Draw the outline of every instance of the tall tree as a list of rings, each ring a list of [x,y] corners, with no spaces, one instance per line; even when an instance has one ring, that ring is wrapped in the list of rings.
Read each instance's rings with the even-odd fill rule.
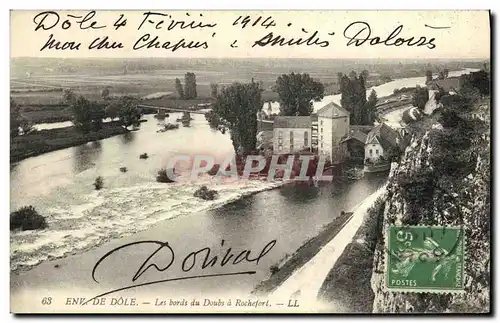
[[[351,125],[359,125],[364,124],[368,118],[367,113],[365,108],[366,104],[366,91],[365,80],[362,74],[358,77],[354,71],[350,73],[350,77],[345,76],[342,78],[341,105],[351,113],[350,120]]]
[[[105,100],[109,100],[110,98],[110,91],[108,87],[104,88],[101,92],[101,98],[103,98]]]
[[[12,138],[19,135],[19,128],[21,125],[21,120],[20,107],[11,97],[10,102],[10,137]]]
[[[175,81],[175,86],[178,98],[180,99],[184,99],[185,97],[185,96],[182,84],[179,78],[176,78]]]
[[[141,110],[137,107],[137,103],[135,99],[131,97],[126,96],[119,99],[119,104],[118,116],[121,124],[126,130],[130,126],[135,125],[133,126],[139,125],[139,121],[142,115]]]
[[[65,88],[63,91],[62,96],[62,103],[65,104],[73,104],[77,99],[77,97],[73,90],[69,88]]]
[[[427,70],[426,73],[426,82],[428,82],[432,81],[433,77],[432,71],[431,70]]]
[[[362,71],[360,75],[362,75],[365,81],[368,79],[369,75],[369,71],[365,69],[365,70]]]
[[[197,88],[196,81],[196,77],[194,73],[189,72],[185,74],[185,78],[184,93],[185,99],[195,99],[197,96],[197,91],[196,86]]]
[[[284,74],[278,77],[276,81],[276,90],[279,96],[281,114],[285,116],[308,116],[313,112],[312,101],[320,101],[324,96],[324,87],[322,83],[316,81],[309,76],[309,74],[298,74],[293,73],[289,74]]]
[[[368,118],[366,107],[367,100],[366,95],[366,83],[365,85],[366,80],[363,75],[364,74],[360,74],[357,80],[356,84],[358,85],[356,93],[356,106],[358,110],[358,112],[360,124],[365,124],[364,122],[369,119]]]
[[[340,91],[341,89],[342,79],[344,75],[342,72],[338,72],[337,75],[337,83],[339,87]]]
[[[240,83],[235,83],[228,87],[223,88],[216,101],[211,112],[206,117],[211,127],[224,133],[229,130],[233,146],[236,153],[248,154],[255,150],[256,145],[257,125],[257,113],[261,110],[262,104],[261,95],[262,89],[258,83],[252,82],[244,84]]]
[[[90,102],[89,108],[90,120],[92,128],[92,130],[100,130],[102,127],[103,120],[105,117],[105,109],[103,105],[100,105],[95,102]]]
[[[92,121],[91,117],[91,113],[90,102],[82,96],[78,96],[74,101],[71,107],[73,114],[73,123],[81,132],[86,133],[90,131]]]
[[[376,106],[378,99],[377,95],[375,90],[372,90],[368,99],[365,105],[365,109],[366,113],[365,114],[365,118],[363,124],[368,125],[373,125],[374,122],[376,118]]]
[[[426,104],[429,99],[429,93],[427,88],[423,87],[417,86],[413,95],[412,100],[412,105],[419,108],[420,110],[424,109]]]
[[[217,98],[218,92],[218,84],[216,83],[212,83],[210,84],[211,90],[211,97],[213,98]]]

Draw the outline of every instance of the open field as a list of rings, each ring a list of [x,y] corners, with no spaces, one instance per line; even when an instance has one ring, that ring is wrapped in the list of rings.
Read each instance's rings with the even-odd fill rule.
[[[482,67],[483,61],[468,62],[438,61],[434,63],[409,61],[396,65],[393,61],[359,60],[323,60],[229,59],[162,59],[158,58],[132,59],[70,59],[30,58],[13,58],[11,62],[11,97],[23,107],[23,113],[31,122],[56,122],[70,120],[70,112],[68,108],[61,108],[62,89],[70,88],[77,94],[101,104],[107,104],[100,94],[104,88],[108,88],[112,97],[128,96],[142,98],[162,92],[172,92],[170,99],[156,99],[144,101],[144,104],[155,104],[176,107],[189,105],[191,102],[176,100],[175,79],[179,78],[183,84],[185,72],[194,72],[196,76],[198,98],[195,103],[207,102],[211,100],[210,83],[218,83],[219,87],[236,82],[248,82],[253,79],[257,82],[261,82],[265,90],[262,95],[263,101],[276,101],[279,96],[271,89],[279,75],[290,72],[307,73],[325,85],[325,95],[338,93],[337,73],[361,72],[366,69],[369,73],[368,86],[382,83],[389,78],[411,77],[424,75],[427,69],[438,70],[445,67],[451,70],[459,69],[463,67]]]

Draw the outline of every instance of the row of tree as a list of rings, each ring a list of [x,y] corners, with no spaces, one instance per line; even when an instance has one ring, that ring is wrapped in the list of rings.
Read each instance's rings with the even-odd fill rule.
[[[253,81],[245,84],[237,83],[227,87],[223,87],[219,94],[216,86],[212,86],[212,96],[217,98],[211,112],[206,115],[207,120],[212,128],[224,133],[229,131],[235,151],[239,154],[248,154],[255,150],[257,129],[257,114],[261,111],[263,104],[262,99],[263,85]],[[280,108],[280,115],[287,116],[309,116],[313,111],[313,102],[323,99],[325,90],[323,84],[313,79],[307,74],[290,73],[281,75],[277,78],[274,90],[279,94]],[[354,72],[348,77],[342,74],[341,80],[342,100],[342,106],[351,112],[351,124],[373,124],[375,117],[375,108],[377,101],[377,95],[373,90],[367,101],[366,96],[365,81],[368,72],[364,71],[358,78]]]
[[[189,72],[185,74],[185,82],[184,87],[182,84],[180,80],[181,79],[176,78],[175,82],[175,86],[177,93],[178,98],[180,99],[184,99],[188,100],[190,99],[194,99],[198,96],[197,95],[196,74]]]
[[[438,78],[440,80],[442,80],[448,78],[449,74],[449,70],[445,68],[441,71],[439,71]],[[433,79],[433,74],[431,70],[427,70],[426,73],[426,82],[431,82]]]
[[[64,89],[62,96],[63,103],[70,105],[73,113],[73,123],[78,129],[84,133],[91,131],[99,131],[102,127],[103,119],[108,118],[114,119],[118,118],[120,125],[126,129],[133,125],[138,125],[140,119],[142,115],[141,111],[137,106],[136,99],[128,96],[121,97],[112,101],[106,105],[99,104],[95,102],[87,100],[82,96],[78,96],[70,89]],[[101,96],[111,100],[109,96],[109,89],[106,88],[107,91],[101,92]]]

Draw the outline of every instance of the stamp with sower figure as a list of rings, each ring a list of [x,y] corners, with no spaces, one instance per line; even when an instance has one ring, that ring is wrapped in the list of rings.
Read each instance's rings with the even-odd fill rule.
[[[389,226],[386,233],[386,243],[387,247],[386,260],[386,289],[390,291],[411,292],[434,292],[438,293],[449,292],[462,292],[464,288],[465,237],[463,228],[458,227],[426,226]]]

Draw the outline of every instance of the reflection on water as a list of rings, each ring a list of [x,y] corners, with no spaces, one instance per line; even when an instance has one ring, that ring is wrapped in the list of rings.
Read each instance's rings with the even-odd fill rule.
[[[126,145],[132,143],[132,142],[134,139],[135,132],[128,132],[120,136],[121,142],[122,143]]]
[[[72,148],[74,154],[73,163],[73,169],[75,173],[79,173],[91,168],[95,166],[99,158],[102,153],[102,145],[100,141],[92,142]]]
[[[318,187],[312,186],[307,183],[299,183],[297,184],[288,185],[279,190],[280,194],[284,197],[287,202],[291,203],[295,203],[306,204],[315,199],[322,193],[321,189]]]

